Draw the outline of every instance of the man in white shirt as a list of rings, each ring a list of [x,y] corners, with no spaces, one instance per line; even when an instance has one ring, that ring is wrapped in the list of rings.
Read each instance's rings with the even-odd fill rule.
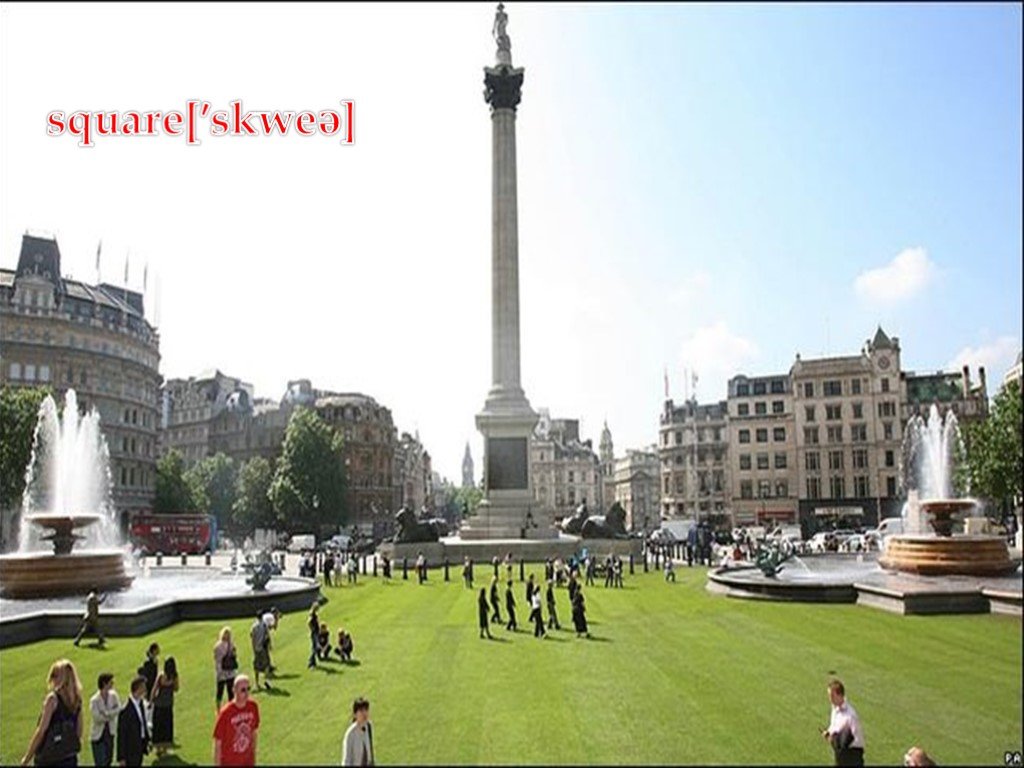
[[[121,704],[117,693],[113,688],[114,675],[110,673],[101,673],[98,678],[98,691],[90,698],[90,708],[92,719],[90,738],[94,763],[97,766],[111,766],[114,756],[114,736]]]
[[[369,702],[361,697],[355,700],[353,704],[353,721],[344,735],[342,761],[342,766],[374,766],[374,755],[372,735],[372,724],[369,720]]]
[[[834,679],[829,683],[827,690],[832,707],[829,727],[822,732],[823,738],[829,741],[835,751],[835,766],[863,766],[865,742],[862,726],[855,710],[845,699],[845,689],[841,681]]]

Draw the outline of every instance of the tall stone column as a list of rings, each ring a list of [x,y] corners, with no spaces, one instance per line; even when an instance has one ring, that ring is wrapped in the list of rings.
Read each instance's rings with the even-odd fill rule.
[[[483,411],[476,416],[476,423],[484,438],[484,498],[475,516],[462,526],[461,537],[469,539],[543,538],[555,535],[549,516],[534,502],[530,464],[530,438],[538,418],[527,400],[520,380],[519,285],[515,121],[524,77],[523,68],[513,68],[503,5],[499,3],[493,32],[498,46],[495,67],[485,67],[485,100],[491,107],[492,145],[492,382]]]

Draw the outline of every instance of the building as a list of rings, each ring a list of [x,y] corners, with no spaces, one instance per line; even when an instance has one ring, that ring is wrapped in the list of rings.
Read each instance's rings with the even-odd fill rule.
[[[475,487],[474,470],[474,466],[469,443],[467,440],[462,466],[462,488],[468,488]]]
[[[724,401],[701,405],[693,398],[677,406],[672,399],[666,399],[660,419],[658,454],[661,464],[661,509],[663,518],[677,518],[698,519],[719,518],[728,514],[730,506],[729,466],[729,439],[728,403]]]
[[[651,532],[660,526],[661,518],[660,490],[661,486],[658,452],[656,445],[642,450],[627,450],[625,457],[613,460],[611,492],[606,498],[609,502],[608,506],[618,502],[626,512],[627,530]]]
[[[932,404],[938,405],[941,415],[951,409],[961,424],[982,420],[988,416],[988,400],[986,374],[983,365],[978,370],[979,381],[976,386],[971,381],[969,367],[965,365],[960,372],[949,372],[939,371],[929,374],[902,372],[901,390],[904,395],[901,405],[901,418],[904,424],[911,416],[920,415],[926,418]]]
[[[11,386],[48,386],[61,398],[67,389],[75,388],[82,411],[96,407],[110,456],[112,502],[122,515],[151,511],[155,494],[157,435],[160,417],[159,334],[145,318],[143,295],[108,283],[94,285],[62,276],[60,251],[57,240],[24,235],[16,270],[0,270],[0,384]]]
[[[826,524],[872,526],[882,517],[899,515],[902,502],[898,467],[902,438],[901,404],[904,400],[899,340],[878,329],[873,339],[866,341],[859,355],[804,360],[798,355],[790,371],[795,419],[800,524],[806,536]]]
[[[728,416],[730,425],[731,449],[729,453],[729,494],[734,525],[766,525],[772,523],[796,523],[799,487],[797,472],[795,425],[791,379],[786,373],[766,376],[750,377],[738,375],[728,381]]]
[[[295,406],[287,402],[278,402],[265,398],[254,398],[248,406],[240,398],[218,412],[209,422],[207,456],[222,453],[232,458],[239,464],[257,456],[264,458],[273,465],[280,455],[289,421]]]
[[[1004,375],[1003,384],[1004,387],[1014,382],[1016,382],[1019,386],[1022,379],[1022,371],[1024,371],[1024,364],[1022,364],[1022,356],[1024,353],[1019,352],[1014,364]]]
[[[601,472],[599,459],[590,440],[581,441],[579,433],[579,421],[571,419],[551,419],[547,409],[538,409],[539,420],[530,443],[530,471],[534,481],[534,498],[542,508],[553,511],[556,520],[572,514],[580,504],[586,502],[590,511],[595,512],[601,502]]]
[[[395,445],[395,482],[401,489],[401,506],[406,506],[419,514],[421,511],[432,512],[434,508],[432,471],[430,458],[419,439],[418,433],[414,436],[404,431]]]
[[[217,451],[210,451],[210,438],[211,422],[224,411],[239,413],[251,413],[254,405],[254,387],[236,378],[225,375],[218,370],[211,370],[194,377],[170,379],[165,382],[162,391],[162,407],[161,428],[159,438],[161,456],[174,449],[182,455],[186,465],[191,466]]]

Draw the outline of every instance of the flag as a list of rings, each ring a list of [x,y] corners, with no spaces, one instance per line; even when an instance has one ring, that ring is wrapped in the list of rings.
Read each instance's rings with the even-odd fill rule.
[[[147,287],[148,275],[148,262],[144,265],[143,286],[143,292],[145,293]]]
[[[692,374],[692,381],[693,395],[696,399],[697,386],[698,380],[698,375],[695,370]]]
[[[667,370],[667,365],[664,369],[664,395],[666,400],[669,399],[669,380]]]
[[[97,249],[96,256],[96,281],[98,285],[101,281],[101,256],[102,240],[100,239]]]
[[[129,255],[127,251],[126,253],[124,271],[124,281],[125,287],[127,287],[129,276]]]

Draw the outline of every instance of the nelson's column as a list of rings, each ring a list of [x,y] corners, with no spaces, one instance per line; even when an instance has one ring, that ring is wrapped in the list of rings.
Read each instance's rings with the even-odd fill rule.
[[[538,418],[528,402],[520,382],[519,303],[515,122],[523,78],[523,68],[512,67],[510,40],[506,30],[508,18],[499,2],[493,32],[497,45],[496,66],[485,68],[485,100],[491,107],[492,138],[492,384],[483,409],[476,417],[476,424],[484,438],[484,497],[475,516],[465,523],[460,532],[462,539],[518,539],[525,535],[529,538],[549,538],[557,535],[547,514],[534,502],[529,463],[529,440]]]

